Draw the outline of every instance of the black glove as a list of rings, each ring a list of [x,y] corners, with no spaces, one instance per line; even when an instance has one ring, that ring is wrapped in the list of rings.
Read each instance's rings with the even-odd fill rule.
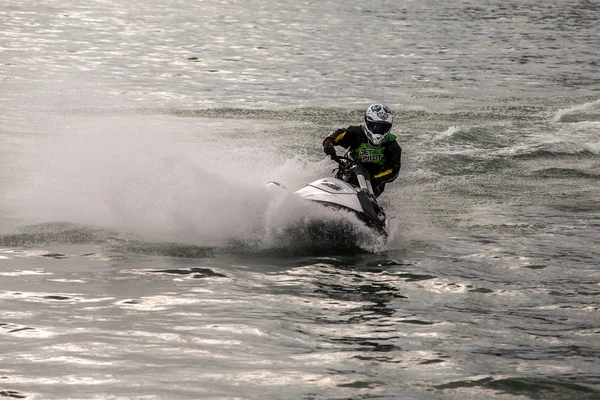
[[[334,145],[330,140],[326,140],[323,144],[323,150],[326,155],[335,155],[336,153]]]

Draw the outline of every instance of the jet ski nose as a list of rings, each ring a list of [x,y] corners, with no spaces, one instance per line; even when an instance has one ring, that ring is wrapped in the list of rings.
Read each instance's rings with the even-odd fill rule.
[[[375,213],[377,217],[380,222],[384,222],[386,218],[386,215],[382,207],[380,206],[375,202],[372,202]]]

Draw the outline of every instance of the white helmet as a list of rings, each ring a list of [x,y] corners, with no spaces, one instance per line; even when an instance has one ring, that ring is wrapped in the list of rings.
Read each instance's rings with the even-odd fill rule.
[[[385,105],[381,104],[373,104],[365,111],[365,123],[364,127],[365,133],[369,141],[375,146],[379,146],[387,137],[392,128],[393,118],[391,109]]]

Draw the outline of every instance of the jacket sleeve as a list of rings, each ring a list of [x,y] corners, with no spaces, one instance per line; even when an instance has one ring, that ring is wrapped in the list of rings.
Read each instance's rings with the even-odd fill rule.
[[[325,138],[323,144],[327,141],[331,141],[334,145],[338,145],[346,148],[350,147],[351,141],[352,131],[350,133],[351,127],[343,129],[338,129],[333,133]]]
[[[386,160],[383,168],[381,172],[377,174],[373,177],[375,181],[375,186],[382,183],[386,183],[394,181],[398,177],[401,166],[401,153],[402,149],[397,142],[393,142],[387,150]]]

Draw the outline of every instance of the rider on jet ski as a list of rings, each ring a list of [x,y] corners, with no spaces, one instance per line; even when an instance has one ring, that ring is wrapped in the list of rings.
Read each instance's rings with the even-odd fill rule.
[[[390,134],[393,121],[391,109],[382,104],[371,104],[364,114],[364,125],[350,126],[344,129],[338,129],[324,140],[323,147],[325,154],[332,155],[336,154],[334,146],[338,145],[348,149],[350,158],[365,168],[371,176],[371,183],[375,196],[379,197],[385,188],[385,184],[391,182],[397,178],[401,167],[401,149],[394,135]]]

